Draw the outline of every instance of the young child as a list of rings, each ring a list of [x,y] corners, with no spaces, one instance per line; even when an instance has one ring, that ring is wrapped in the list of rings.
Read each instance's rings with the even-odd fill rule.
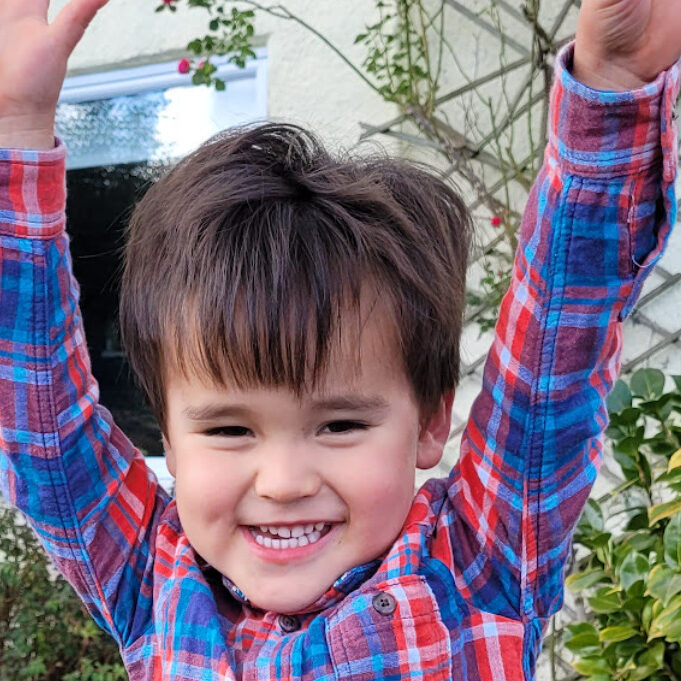
[[[171,501],[102,405],[90,371],[64,229],[64,148],[53,136],[54,111],[68,56],[104,0],[71,0],[50,27],[45,21],[48,0],[1,0],[0,13],[0,470],[4,495],[29,517],[47,550],[98,621],[118,642],[131,681],[247,679],[527,681],[532,679],[544,627],[560,606],[571,534],[598,470],[607,415],[603,401],[618,372],[622,326],[676,219],[676,126],[673,122],[681,52],[681,0],[583,0],[577,42],[562,53],[557,65],[547,156],[525,212],[511,289],[504,300],[480,395],[472,410],[458,462],[448,479],[432,479],[413,498],[414,470],[438,463],[448,434],[456,380],[470,220],[460,199],[441,181],[400,161],[332,158],[308,133],[291,126],[265,126],[227,133],[198,150],[148,192],[131,221],[120,320],[131,362],[159,419],[177,496]]]

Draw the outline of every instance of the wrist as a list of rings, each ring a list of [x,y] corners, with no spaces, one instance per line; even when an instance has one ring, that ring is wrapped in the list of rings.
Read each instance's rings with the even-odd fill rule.
[[[572,74],[575,79],[592,89],[604,91],[625,91],[637,89],[651,82],[654,78],[648,80],[644,79],[612,58],[595,56],[581,49],[578,43],[575,50]]]
[[[54,148],[54,115],[22,115],[4,116],[0,115],[0,147],[6,148],[46,150]]]

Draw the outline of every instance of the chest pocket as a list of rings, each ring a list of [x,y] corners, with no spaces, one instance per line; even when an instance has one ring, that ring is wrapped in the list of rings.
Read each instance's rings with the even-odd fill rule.
[[[328,620],[327,638],[331,656],[338,679],[357,681],[376,681],[398,678],[411,681],[448,681],[450,671],[450,638],[441,618],[434,596],[423,577],[416,575],[408,576],[366,586],[344,600],[342,605]]]

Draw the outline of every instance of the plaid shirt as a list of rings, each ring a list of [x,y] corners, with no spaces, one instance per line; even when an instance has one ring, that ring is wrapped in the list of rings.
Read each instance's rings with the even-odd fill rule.
[[[618,373],[622,320],[631,309],[645,277],[662,252],[675,219],[676,133],[672,112],[680,85],[676,66],[647,87],[628,93],[598,93],[579,84],[569,75],[570,48],[560,58],[552,98],[548,151],[523,221],[511,288],[504,300],[481,391],[473,407],[458,462],[447,479],[432,479],[419,490],[403,529],[386,555],[346,573],[315,603],[294,617],[253,609],[235,585],[198,559],[181,528],[175,503],[161,489],[142,458],[98,401],[98,389],[90,370],[64,228],[64,148],[45,152],[0,150],[0,478],[5,496],[28,516],[51,557],[82,598],[97,622],[117,640],[132,681],[261,680],[283,679],[366,681],[375,679],[516,681],[532,679],[545,624],[561,606],[565,566],[573,529],[598,471],[607,416],[604,399]]]

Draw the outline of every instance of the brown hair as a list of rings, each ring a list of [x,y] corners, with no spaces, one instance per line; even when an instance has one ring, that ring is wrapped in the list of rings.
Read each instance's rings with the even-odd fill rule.
[[[121,336],[133,369],[164,431],[166,415],[164,380],[170,368],[207,377],[224,386],[228,380],[238,385],[288,386],[298,393],[315,383],[324,370],[343,309],[358,308],[361,288],[368,284],[389,302],[394,318],[394,330],[414,394],[424,410],[434,410],[443,394],[456,385],[459,375],[459,342],[463,319],[465,277],[471,233],[471,219],[462,199],[448,184],[423,167],[393,158],[332,157],[311,133],[293,125],[267,124],[223,132],[186,158],[148,191],[133,213],[128,232],[120,306]]]

